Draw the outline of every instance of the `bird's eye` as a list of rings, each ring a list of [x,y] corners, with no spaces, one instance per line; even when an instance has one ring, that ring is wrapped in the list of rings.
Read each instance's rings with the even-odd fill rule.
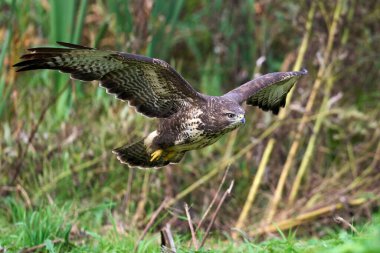
[[[235,116],[235,114],[231,113],[226,113],[227,117],[230,118],[234,118]]]

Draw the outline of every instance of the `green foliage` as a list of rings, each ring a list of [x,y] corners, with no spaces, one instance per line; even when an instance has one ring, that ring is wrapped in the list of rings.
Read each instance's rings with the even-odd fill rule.
[[[73,205],[66,205],[62,207],[53,206],[27,209],[18,201],[8,198],[1,202],[2,212],[0,242],[0,247],[10,252],[16,252],[21,249],[34,245],[38,245],[47,252],[132,252],[135,246],[137,234],[133,232],[126,234],[120,234],[115,227],[111,228],[104,234],[100,235],[92,230],[97,226],[97,219],[86,220],[82,214],[73,215],[78,208]],[[380,216],[375,216],[372,223],[364,226],[357,235],[344,231],[319,239],[297,240],[294,233],[285,234],[281,232],[281,237],[258,243],[247,240],[237,245],[231,242],[211,240],[208,246],[196,252],[252,252],[256,253],[267,252],[306,252],[311,253],[315,252],[354,253],[364,253],[379,252],[380,248],[379,238],[380,234]],[[159,252],[159,238],[152,236],[140,242],[137,252]],[[82,212],[94,217],[98,216],[98,212],[102,211],[101,216],[106,217],[112,206],[107,204]],[[175,236],[175,242],[180,252],[195,252],[187,248],[185,238]],[[86,230],[78,231],[73,229],[73,224],[80,224]],[[75,238],[79,236],[84,243],[78,243]]]
[[[8,222],[14,224],[10,234],[9,231],[2,235],[3,244],[6,244],[8,248],[28,247],[45,243],[47,242],[47,247],[50,240],[57,238],[61,238],[67,241],[71,230],[71,224],[65,224],[64,220],[65,214],[64,209],[58,209],[57,207],[51,206],[38,210],[27,210],[18,202],[12,199],[8,199],[1,205],[6,205],[2,212],[8,217]]]

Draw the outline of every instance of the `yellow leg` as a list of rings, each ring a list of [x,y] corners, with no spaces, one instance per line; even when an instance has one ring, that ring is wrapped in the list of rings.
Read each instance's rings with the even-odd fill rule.
[[[152,162],[158,159],[159,159],[163,152],[163,150],[161,149],[159,149],[155,151],[151,154],[151,157],[150,162]]]
[[[177,153],[173,151],[171,151],[165,156],[164,160],[167,161],[168,161],[176,155]]]

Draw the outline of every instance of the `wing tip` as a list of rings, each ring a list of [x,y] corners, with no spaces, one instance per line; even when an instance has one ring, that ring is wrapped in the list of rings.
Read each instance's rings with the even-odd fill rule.
[[[303,66],[299,72],[298,70],[299,73],[303,75],[307,75],[308,74],[308,70],[304,67]]]

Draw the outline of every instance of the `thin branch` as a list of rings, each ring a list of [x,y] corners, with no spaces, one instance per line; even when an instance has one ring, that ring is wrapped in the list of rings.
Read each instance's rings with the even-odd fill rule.
[[[27,248],[22,249],[20,252],[21,253],[30,253],[34,252],[39,251],[44,248],[46,247],[46,243],[42,243],[42,244],[37,245]],[[62,239],[56,239],[51,241],[53,243],[51,244],[56,244],[64,242],[64,240]]]
[[[225,192],[222,197],[214,213],[213,213],[211,221],[202,240],[200,247],[204,247],[203,246],[209,234],[210,230],[214,223],[217,215],[221,207],[224,202],[224,201],[228,195],[230,195],[231,192],[234,184],[234,180],[232,180],[229,187]]]
[[[338,223],[342,223],[347,226],[351,228],[352,231],[356,234],[358,234],[358,232],[356,228],[351,224],[341,217],[339,216],[335,216],[334,219],[334,221]]]
[[[206,217],[210,211],[214,204],[223,186],[228,173],[230,168],[228,165],[223,176],[222,180],[214,197],[207,209],[205,213],[203,215],[201,219],[196,228],[196,230],[197,232],[203,223]]]
[[[165,224],[167,225],[160,231],[161,235],[161,249],[163,253],[176,253],[176,248],[175,246],[173,237],[170,229],[170,225],[169,224]]]
[[[198,250],[199,248],[198,241],[197,241],[194,229],[192,222],[191,216],[189,212],[189,208],[187,203],[185,203],[184,206],[186,214],[188,221],[189,226],[190,228],[192,239],[193,244],[195,248],[195,250]]]

